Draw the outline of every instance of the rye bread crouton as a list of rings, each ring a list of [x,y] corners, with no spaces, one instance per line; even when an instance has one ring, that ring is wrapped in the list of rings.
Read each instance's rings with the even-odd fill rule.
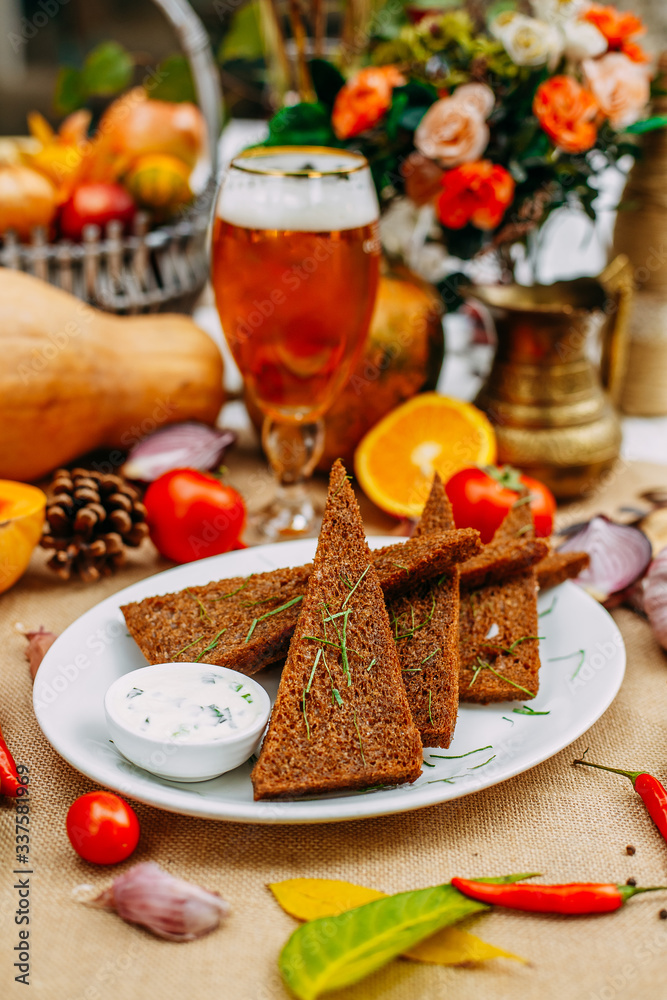
[[[266,737],[251,776],[256,799],[271,799],[412,782],[419,776],[422,762],[421,740],[411,716],[379,579],[370,557],[356,500],[339,461],[332,468],[328,498],[313,568],[289,650]]]
[[[530,699],[538,693],[540,664],[538,635],[537,582],[535,570],[533,566],[523,572],[514,574],[499,582],[487,583],[478,588],[462,588],[460,616],[460,661],[459,696],[461,701],[487,703],[497,701]],[[525,537],[529,543],[534,540],[534,529],[529,504],[520,502],[511,509],[487,548],[491,555],[495,552],[502,558],[506,543],[516,542],[517,537]]]
[[[129,631],[149,663],[199,660],[252,674],[286,656],[312,566],[308,564],[299,567],[275,570],[242,578],[227,579],[126,605],[122,609]],[[439,533],[430,539],[418,538],[377,550],[372,554],[384,590],[391,595],[404,589],[407,582],[428,579],[445,571],[480,548],[479,535],[472,529]]]
[[[409,705],[424,746],[445,747],[450,745],[456,723],[458,703],[459,661],[459,573],[457,566],[434,581],[418,585],[387,604],[399,654]],[[430,538],[436,532],[450,529],[454,523],[451,507],[440,478],[436,472],[429,496],[416,530],[416,537]]]
[[[558,585],[568,579],[576,578],[590,564],[590,558],[587,552],[564,552],[552,551],[537,563],[535,567],[539,589],[546,590]]]

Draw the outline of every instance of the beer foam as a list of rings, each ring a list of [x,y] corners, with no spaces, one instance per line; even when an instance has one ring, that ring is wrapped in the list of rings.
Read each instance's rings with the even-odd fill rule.
[[[217,215],[230,223],[247,228],[310,232],[340,231],[368,225],[378,219],[379,208],[369,168],[359,170],[359,158],[343,151],[330,153],[299,151],[277,151],[260,157],[243,158],[238,161],[244,170],[231,168],[225,177],[218,200]],[[302,176],[277,175],[271,171],[291,173],[304,171]],[[325,176],[308,176],[307,171],[321,171]]]

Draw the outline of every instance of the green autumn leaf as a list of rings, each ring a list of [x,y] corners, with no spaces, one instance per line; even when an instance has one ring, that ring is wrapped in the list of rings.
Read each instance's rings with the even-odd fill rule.
[[[316,1000],[322,993],[339,989],[357,982],[440,929],[452,925],[469,916],[489,910],[488,906],[465,896],[448,884],[388,896],[347,911],[337,916],[315,919],[297,929],[288,940],[279,957],[279,967],[285,981],[300,1000]],[[481,882],[509,884],[535,877],[539,873],[519,873],[504,876],[476,879]]]
[[[667,116],[663,115],[659,115],[648,118],[641,121],[638,121],[624,129],[625,133],[636,134],[641,134],[665,127],[667,124]]]
[[[114,42],[104,42],[91,51],[88,55],[81,70],[66,66],[60,68],[56,82],[54,98],[55,109],[62,114],[68,114],[85,105],[91,96],[109,96],[126,89],[132,81],[134,64],[131,56],[122,46]]]
[[[178,103],[187,101],[197,103],[196,91],[189,63],[186,57],[180,54],[173,54],[164,59],[156,68],[151,87],[147,88],[148,96],[153,99]]]
[[[89,53],[85,60],[82,72],[83,87],[88,95],[106,96],[115,94],[127,88],[131,83],[134,63],[131,56],[121,45],[110,40],[99,45]]]
[[[448,884],[430,888],[402,893],[374,901],[333,917],[324,917],[305,924],[295,930],[282,950],[279,960],[279,967],[285,981],[300,1000],[314,1000],[322,994],[357,982],[440,929],[456,923],[466,917],[490,909],[486,905],[465,897]]]
[[[54,108],[60,115],[67,115],[84,105],[86,99],[83,89],[80,71],[72,67],[63,66],[59,69],[56,81],[54,97]]]
[[[314,58],[309,61],[309,68],[313,85],[318,101],[328,108],[332,109],[337,95],[345,82],[344,77],[334,65],[325,59]]]
[[[221,63],[237,60],[244,60],[253,61],[261,58],[264,54],[264,44],[261,26],[261,16],[258,0],[252,0],[243,6],[232,16],[229,27],[220,44],[218,51],[218,58]]]
[[[338,145],[331,127],[329,112],[323,104],[300,103],[295,105],[283,108],[269,121],[269,136],[265,144],[269,146],[284,145],[316,145],[323,146]]]

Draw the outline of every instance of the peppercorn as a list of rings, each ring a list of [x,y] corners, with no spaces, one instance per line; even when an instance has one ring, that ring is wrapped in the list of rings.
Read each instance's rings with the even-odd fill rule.
[[[663,920],[667,919],[667,909],[663,909],[659,911],[659,918]]]
[[[626,884],[630,886],[635,886],[638,884],[637,883],[636,879],[631,877],[626,880]]]
[[[626,850],[626,854],[630,856],[632,856],[636,853],[636,849],[635,847],[631,845],[627,845]]]

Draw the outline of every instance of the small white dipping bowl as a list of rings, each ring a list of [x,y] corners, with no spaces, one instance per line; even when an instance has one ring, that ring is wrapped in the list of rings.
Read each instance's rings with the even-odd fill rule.
[[[150,665],[130,672],[117,679],[106,692],[104,704],[109,733],[117,749],[134,764],[160,777],[185,782],[203,781],[216,777],[235,768],[247,760],[258,747],[270,714],[271,706],[270,698],[264,688],[254,680],[234,670],[203,663],[176,662]],[[185,692],[194,670],[198,675],[206,674],[234,684],[237,693],[256,708],[256,716],[247,727],[236,730],[226,726],[224,734],[216,738],[188,740],[186,736],[181,739],[156,737],[135,731],[120,709],[132,689],[150,690],[158,687],[161,681],[173,685],[183,680]]]

